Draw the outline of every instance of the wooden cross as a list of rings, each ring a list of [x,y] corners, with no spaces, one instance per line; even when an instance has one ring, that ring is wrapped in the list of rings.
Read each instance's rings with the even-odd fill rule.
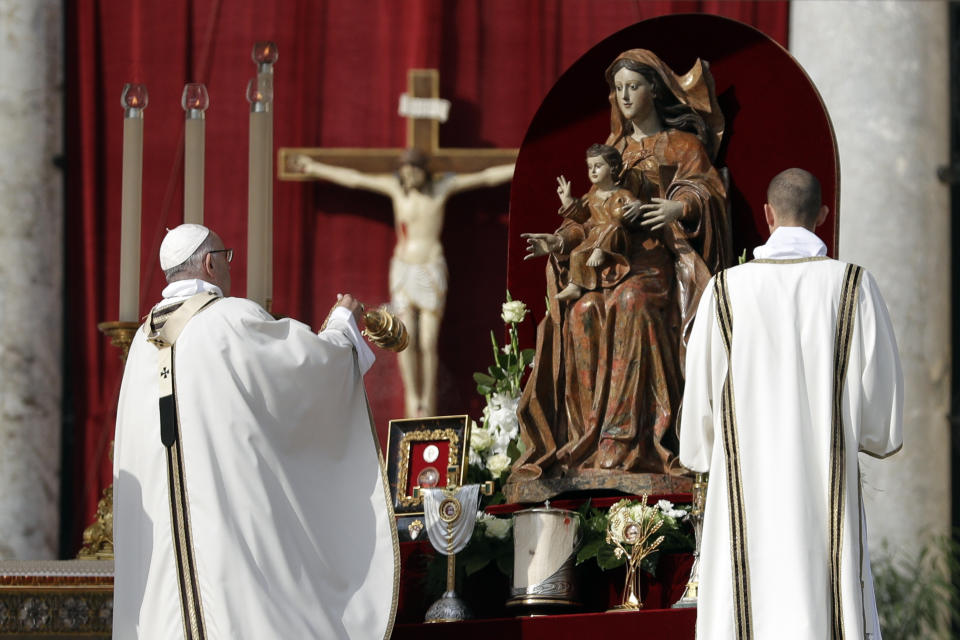
[[[429,159],[429,170],[436,174],[451,172],[460,173],[473,173],[490,167],[516,162],[518,149],[474,148],[439,148],[439,122],[434,119],[407,117],[407,148],[416,148],[426,153]],[[278,162],[278,176],[279,180],[300,181],[316,180],[312,176],[291,171],[288,166],[288,157],[303,154],[314,160],[332,165],[351,168],[365,173],[380,174],[389,174],[396,171],[398,158],[406,149],[392,148],[314,148],[280,147]],[[434,69],[411,69],[408,74],[408,95],[415,98],[439,98],[439,72]]]

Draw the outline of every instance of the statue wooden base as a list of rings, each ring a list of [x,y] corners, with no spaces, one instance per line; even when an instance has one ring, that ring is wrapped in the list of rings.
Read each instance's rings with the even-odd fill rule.
[[[507,503],[533,503],[542,502],[564,493],[578,491],[615,490],[631,495],[640,495],[644,494],[657,495],[688,493],[692,492],[693,480],[688,477],[646,473],[634,474],[617,471],[595,470],[578,471],[578,475],[555,478],[539,478],[531,480],[508,481],[503,490]]]

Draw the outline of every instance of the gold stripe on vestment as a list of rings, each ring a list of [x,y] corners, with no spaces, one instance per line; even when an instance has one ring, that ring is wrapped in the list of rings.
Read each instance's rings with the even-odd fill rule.
[[[841,570],[844,513],[845,507],[845,437],[842,412],[842,398],[854,325],[859,286],[863,268],[850,264],[845,269],[838,308],[834,355],[833,398],[831,434],[830,485],[830,510],[831,516],[829,542],[829,561],[830,565],[832,636],[833,640],[843,640],[842,595]]]
[[[364,385],[362,383],[362,374],[359,374],[358,356],[354,348],[354,362],[355,370],[360,376],[360,386],[366,410],[372,438],[376,448],[381,484],[384,496],[391,538],[394,571],[390,613],[383,639],[388,640],[392,635],[395,623],[400,591],[401,557],[396,522],[396,515],[394,509],[388,475],[380,445],[380,441]]]
[[[727,271],[721,271],[715,277],[715,290],[717,305],[717,318],[727,355],[728,365],[721,398],[722,434],[725,456],[729,509],[735,628],[738,640],[750,640],[752,636],[752,617],[750,597],[750,584],[745,515],[745,503],[742,480],[732,377],[732,315],[727,286]]]
[[[206,640],[206,634],[202,611],[190,522],[184,467],[181,448],[179,409],[175,392],[174,401],[176,407],[177,425],[175,440],[167,450],[168,487],[170,492],[171,524],[171,532],[173,540],[185,636],[186,640]],[[174,351],[171,355],[171,362],[175,361],[175,344],[169,348]],[[171,372],[174,388],[176,388],[175,373]]]

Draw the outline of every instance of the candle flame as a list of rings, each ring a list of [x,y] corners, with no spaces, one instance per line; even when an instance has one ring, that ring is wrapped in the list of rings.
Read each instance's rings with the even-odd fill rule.
[[[277,45],[271,41],[261,41],[255,43],[253,47],[252,56],[253,61],[258,64],[272,64],[276,62],[278,55]]]
[[[205,111],[209,105],[209,98],[207,90],[204,84],[200,83],[187,83],[184,87],[181,103],[185,111],[195,110],[200,111]]]
[[[148,93],[145,85],[134,83],[127,83],[124,87],[121,97],[121,106],[126,109],[142,109],[146,107],[148,103]]]

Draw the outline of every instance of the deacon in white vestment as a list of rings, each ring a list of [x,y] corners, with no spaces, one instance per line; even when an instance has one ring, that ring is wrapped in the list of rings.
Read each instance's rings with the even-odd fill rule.
[[[357,329],[359,302],[343,295],[319,336],[305,325],[290,319],[276,320],[255,302],[230,296],[229,251],[216,234],[199,225],[182,225],[167,233],[159,254],[169,284],[131,345],[121,388],[116,427],[114,475],[115,569],[114,638],[199,639],[382,639],[390,636],[396,608],[399,573],[399,556],[394,519],[361,376],[375,359]]]
[[[756,260],[718,273],[703,294],[688,347],[680,438],[680,461],[692,471],[709,472],[700,563],[697,639],[880,639],[863,510],[858,452],[883,458],[901,449],[902,376],[896,342],[887,310],[873,277],[861,268],[827,258],[825,245],[811,231],[827,217],[816,178],[803,170],[789,169],[772,180],[764,213],[772,232],[768,242],[754,251]]]

